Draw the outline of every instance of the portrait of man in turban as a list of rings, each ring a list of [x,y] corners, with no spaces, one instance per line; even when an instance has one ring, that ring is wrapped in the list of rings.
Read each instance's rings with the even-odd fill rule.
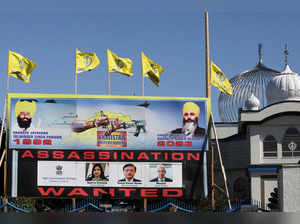
[[[15,108],[15,113],[17,120],[18,126],[22,129],[26,131],[30,126],[32,121],[32,119],[36,111],[36,102],[33,100],[20,100],[16,103]]]
[[[183,123],[182,127],[171,131],[172,134],[183,134],[189,137],[200,137],[205,135],[205,128],[202,128],[198,126],[198,118],[200,114],[200,109],[198,105],[193,102],[186,102],[183,106],[182,113],[183,119]]]

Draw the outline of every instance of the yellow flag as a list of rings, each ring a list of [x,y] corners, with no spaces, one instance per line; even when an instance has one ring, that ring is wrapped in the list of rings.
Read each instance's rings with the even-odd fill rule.
[[[19,54],[11,51],[9,50],[8,69],[8,75],[12,76],[25,82],[25,83],[29,83],[30,81],[30,79],[31,73],[36,66],[36,64],[31,60],[27,58],[26,58]]]
[[[157,86],[159,86],[159,82],[160,76],[163,72],[163,68],[157,63],[148,58],[144,53],[144,52],[141,53],[142,61],[142,76],[147,77]]]
[[[226,77],[224,73],[222,72],[220,68],[211,61],[211,84],[215,86],[221,91],[229,95],[232,95],[232,87],[229,81]]]
[[[133,75],[132,70],[132,61],[128,58],[123,58],[119,57],[111,51],[108,49],[107,48],[108,66],[108,72],[117,72],[128,76],[132,76]]]
[[[77,49],[76,50],[76,70],[75,72],[76,74],[81,73],[85,71],[90,71],[95,68],[100,64],[100,61],[96,55],[96,53],[86,52],[82,52]]]

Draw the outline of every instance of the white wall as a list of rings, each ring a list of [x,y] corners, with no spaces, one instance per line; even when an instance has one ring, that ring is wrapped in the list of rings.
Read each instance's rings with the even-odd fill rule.
[[[296,164],[290,165],[283,165],[280,170],[279,173],[279,188],[280,206],[282,211],[285,212],[300,212],[300,165]]]

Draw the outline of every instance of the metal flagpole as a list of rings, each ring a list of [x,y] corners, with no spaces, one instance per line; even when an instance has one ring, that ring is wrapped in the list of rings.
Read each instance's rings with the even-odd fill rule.
[[[209,35],[208,16],[208,12],[205,12],[205,24],[206,42],[206,96],[209,100],[211,98],[210,79],[210,75],[209,56]],[[208,194],[207,179],[207,157],[206,150],[204,150],[203,155],[203,176],[204,194],[205,198],[206,198]],[[208,142],[207,144],[206,148],[208,146]]]
[[[77,94],[77,73],[76,68],[77,70],[76,62],[77,64],[77,58],[76,57],[77,57],[76,53],[77,55],[77,50],[76,48],[75,54],[75,94]]]
[[[144,75],[142,73],[142,96],[144,96]]]
[[[144,77],[142,73],[142,96],[144,96]]]
[[[144,96],[144,78],[143,69],[143,65],[142,52],[141,55],[141,67],[142,81],[142,96]],[[147,212],[147,200],[148,199],[144,198],[144,212]]]
[[[111,95],[111,85],[110,80],[111,82],[110,77],[109,66],[109,62],[108,49],[107,51],[107,64],[108,78],[108,95]]]
[[[144,96],[144,81],[143,66],[143,56],[142,58],[143,51],[141,54],[141,67],[142,81],[142,96]]]
[[[2,139],[4,128],[5,121],[6,117],[6,98],[5,96],[5,101],[3,111],[2,121],[1,126],[0,141],[0,148],[2,144]],[[0,162],[0,168],[2,165],[2,163],[4,159],[4,155],[6,154],[6,151],[4,150],[1,157]]]
[[[110,77],[110,73],[108,70],[108,95],[111,95],[111,82]]]
[[[222,158],[219,146],[218,139],[217,135],[214,121],[212,112],[211,114],[212,122],[213,127],[214,135],[216,142],[218,152],[220,163],[221,168],[224,180],[224,182],[226,193],[227,198],[230,211],[232,209],[231,205],[230,200],[227,184],[227,180],[224,166],[223,165]]]
[[[141,67],[142,81],[142,96],[144,96],[144,80],[143,67],[142,52],[141,54]],[[148,199],[144,198],[144,212],[147,212],[147,200]]]
[[[205,12],[205,24],[206,42],[206,94],[207,98],[211,98],[211,94],[210,77],[210,61],[209,56],[210,58],[209,51],[209,25],[208,16],[208,12]]]
[[[214,149],[212,145],[211,146],[211,189],[212,187],[211,191],[212,195],[211,197],[212,197],[211,205],[213,212],[215,209],[215,193],[214,189],[215,185],[214,180]]]
[[[76,96],[78,94],[77,89],[77,77],[78,79],[77,74],[77,70],[76,72],[77,66],[76,67],[77,63],[77,50],[76,48],[75,57],[75,92]],[[72,198],[72,206],[74,210],[76,207],[76,199],[74,198]]]
[[[77,73],[75,71],[75,94],[77,94]]]
[[[5,157],[6,153],[6,151],[3,151],[0,161],[0,168],[2,165],[2,163]]]
[[[9,133],[8,126],[8,121],[7,117],[8,113],[8,99],[9,81],[9,56],[10,50],[8,53],[8,70],[7,75],[6,92],[6,101],[5,105],[6,121],[6,134],[5,149],[4,168],[4,203],[8,202],[7,197],[7,169],[8,151],[8,131]],[[7,206],[5,206],[4,211],[5,212],[7,212]]]

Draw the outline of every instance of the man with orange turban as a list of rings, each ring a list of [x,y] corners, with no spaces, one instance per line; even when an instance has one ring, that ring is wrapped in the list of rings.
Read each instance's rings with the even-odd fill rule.
[[[183,126],[170,132],[173,134],[184,134],[189,137],[200,137],[205,135],[205,129],[198,126],[198,118],[200,114],[200,109],[198,105],[192,102],[186,102],[183,107],[182,111],[183,119]]]

